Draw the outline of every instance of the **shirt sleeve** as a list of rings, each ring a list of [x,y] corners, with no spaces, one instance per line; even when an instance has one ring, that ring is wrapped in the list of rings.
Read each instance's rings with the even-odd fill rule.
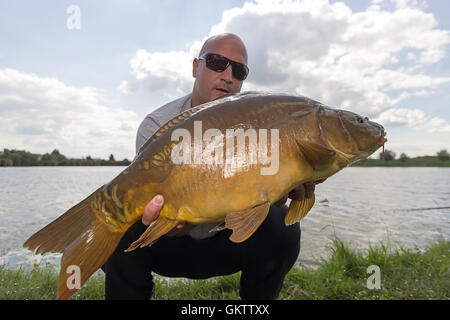
[[[140,125],[137,132],[136,141],[136,155],[138,154],[141,148],[145,143],[160,127],[160,125],[149,115],[144,118],[144,119]]]

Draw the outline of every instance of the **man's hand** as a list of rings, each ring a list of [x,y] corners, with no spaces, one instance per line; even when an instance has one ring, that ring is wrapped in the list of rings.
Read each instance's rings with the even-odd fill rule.
[[[148,226],[158,218],[161,209],[164,203],[164,199],[162,195],[157,195],[145,206],[142,218],[142,223],[147,226]],[[172,230],[165,235],[170,236],[182,236],[188,233],[193,227],[193,225],[188,223],[180,223]]]
[[[293,200],[302,201],[305,197],[307,198],[311,198],[314,194],[315,189],[315,185],[323,182],[327,179],[321,179],[323,180],[313,181],[307,182],[292,190],[290,192],[275,203],[278,207],[282,207],[286,202],[288,198],[292,199]]]

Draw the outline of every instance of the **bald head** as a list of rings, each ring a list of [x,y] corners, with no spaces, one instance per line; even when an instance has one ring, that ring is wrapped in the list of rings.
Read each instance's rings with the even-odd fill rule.
[[[219,34],[211,37],[206,40],[203,45],[200,51],[199,56],[205,53],[216,53],[217,48],[231,47],[235,50],[236,49],[240,50],[242,55],[245,59],[244,63],[247,64],[248,59],[247,52],[245,45],[241,39],[241,38],[236,35],[232,33],[222,33],[224,34]]]

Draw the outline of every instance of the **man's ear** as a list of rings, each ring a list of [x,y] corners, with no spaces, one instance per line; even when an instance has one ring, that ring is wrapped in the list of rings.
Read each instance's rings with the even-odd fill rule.
[[[194,58],[193,63],[193,69],[192,73],[194,78],[196,78],[198,65],[199,60],[196,58]]]

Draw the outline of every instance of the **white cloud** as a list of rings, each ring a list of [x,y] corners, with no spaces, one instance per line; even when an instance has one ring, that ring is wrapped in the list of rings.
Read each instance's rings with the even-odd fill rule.
[[[445,47],[450,41],[449,30],[440,30],[434,16],[424,11],[425,3],[407,0],[385,1],[375,1],[364,11],[354,12],[343,2],[330,3],[326,0],[283,1],[279,0],[265,1],[246,2],[242,7],[224,11],[220,22],[211,28],[208,36],[223,32],[233,32],[241,36],[247,46],[249,54],[250,76],[244,85],[243,90],[258,90],[279,91],[302,94],[332,106],[345,108],[373,117],[390,108],[409,96],[429,94],[433,88],[450,81],[450,77],[434,77],[425,73],[425,67],[440,61],[445,55]],[[191,45],[187,51],[150,53],[140,49],[130,63],[135,79],[121,84],[122,92],[133,92],[142,87],[172,97],[190,91],[192,84],[192,59],[206,38]]]
[[[92,87],[77,87],[69,86],[56,79],[42,77],[16,70],[7,68],[0,70],[0,134],[2,138],[3,147],[8,148],[25,149],[29,151],[39,153],[50,152],[55,148],[59,149],[65,155],[75,157],[88,156],[107,158],[112,152],[118,160],[124,157],[131,158],[134,154],[132,146],[135,138],[135,129],[139,125],[139,120],[136,114],[121,108],[113,108],[107,107],[103,91]]]
[[[401,126],[416,127],[422,125],[426,122],[426,116],[424,112],[418,109],[410,109],[400,108],[398,109],[389,109],[380,114],[374,121],[383,123],[383,125],[390,126]]]
[[[445,121],[442,119],[435,117],[434,117],[426,123],[425,126],[430,132],[449,132],[450,134],[450,124]]]
[[[417,109],[412,109],[400,108],[396,109],[392,108],[385,111],[380,114],[377,118],[373,119],[374,121],[382,123],[386,127],[401,127],[403,126],[413,128],[420,128],[427,129],[430,133],[437,132],[450,132],[450,125],[444,120],[436,117],[432,118],[427,117],[425,113],[421,110]]]
[[[137,51],[135,56],[130,62],[130,66],[137,81],[129,82],[123,80],[118,89],[124,93],[132,93],[143,87],[151,92],[160,92],[170,98],[184,94],[192,88],[192,62],[193,58],[189,53],[181,51],[171,52],[160,52],[150,53],[142,49]]]

